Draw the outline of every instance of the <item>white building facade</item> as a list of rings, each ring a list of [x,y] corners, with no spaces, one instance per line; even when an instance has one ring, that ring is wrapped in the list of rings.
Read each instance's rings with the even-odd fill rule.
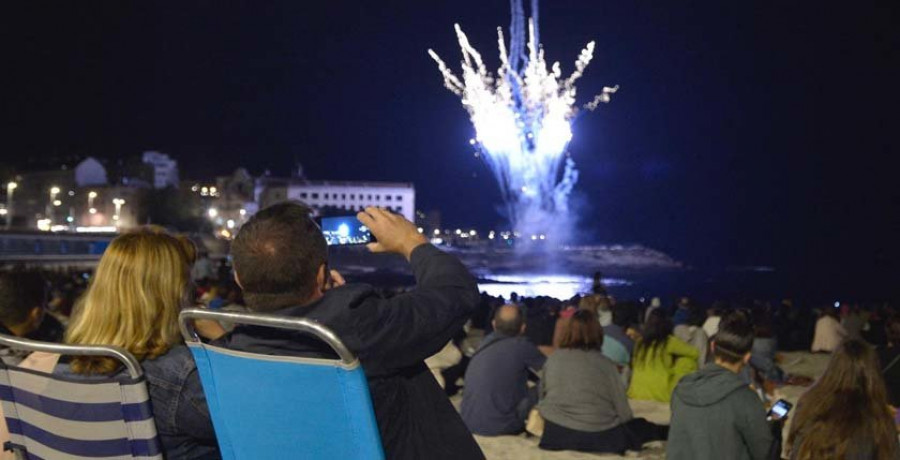
[[[355,213],[369,206],[382,207],[402,215],[410,221],[415,221],[415,186],[411,183],[371,182],[332,181],[310,181],[299,179],[282,179],[262,178],[257,181],[255,189],[255,200],[261,209],[281,201],[294,200],[303,202],[315,209],[330,208]]]
[[[148,151],[143,153],[142,159],[143,163],[150,165],[153,170],[153,188],[160,189],[170,187],[177,187],[179,183],[179,175],[177,161],[171,158],[166,154],[154,151]]]

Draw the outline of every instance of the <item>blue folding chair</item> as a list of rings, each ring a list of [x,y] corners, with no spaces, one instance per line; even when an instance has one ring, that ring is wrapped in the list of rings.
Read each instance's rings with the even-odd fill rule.
[[[0,334],[0,344],[13,349],[79,356],[104,356],[116,359],[124,365],[128,375],[104,376],[83,380],[7,365],[0,361],[0,401],[10,437],[2,448],[14,451],[18,459],[65,459],[88,458],[119,459],[163,459],[151,409],[148,392],[140,364],[130,353],[118,347],[106,346],[78,346],[39,342]]]
[[[332,331],[312,320],[273,315],[186,309],[180,315],[181,330],[196,362],[222,456],[224,460],[301,458],[308,459],[384,459],[383,451],[366,378],[358,360]],[[294,330],[316,337],[332,348],[341,359],[326,359],[267,355],[237,351],[202,343],[190,327],[193,319],[201,319]]]

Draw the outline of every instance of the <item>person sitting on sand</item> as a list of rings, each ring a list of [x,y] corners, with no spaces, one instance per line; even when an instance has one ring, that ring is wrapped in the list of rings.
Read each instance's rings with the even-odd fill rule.
[[[650,400],[669,402],[674,387],[682,377],[696,370],[699,353],[697,349],[672,335],[672,324],[658,308],[650,313],[644,328],[642,339],[636,344],[632,360],[632,375],[628,395],[631,399]]]
[[[627,450],[640,450],[643,444],[650,441],[665,439],[668,427],[653,424],[643,419],[633,417],[616,364],[601,353],[600,349],[605,337],[595,315],[587,310],[578,310],[565,325],[560,342],[560,347],[548,358],[543,370],[540,386],[540,402],[537,408],[546,422],[539,447],[549,450],[571,450],[622,454]]]
[[[768,458],[774,440],[773,431],[780,432],[780,424],[771,427],[766,419],[766,410],[759,398],[738,375],[750,359],[754,333],[752,324],[743,312],[733,312],[723,317],[718,331],[711,344],[714,362],[705,366],[702,370],[684,377],[674,390],[672,401],[672,415],[667,448],[667,460],[694,460],[745,459],[762,460]]]
[[[825,352],[832,353],[848,335],[838,320],[838,310],[828,307],[824,307],[822,314],[816,323],[814,337],[811,349],[812,352]]]
[[[504,305],[497,310],[492,324],[495,331],[484,339],[471,359],[465,374],[461,415],[468,428],[475,434],[491,436],[522,433],[529,413],[538,400],[537,388],[529,389],[527,384],[530,372],[537,373],[544,365],[545,357],[534,344],[522,335],[525,331],[525,319],[520,308],[515,305]]]
[[[54,317],[46,313],[47,295],[47,286],[41,276],[32,272],[14,272],[0,273],[0,333],[12,336],[47,342],[60,342],[63,337],[63,325]],[[17,365],[30,353],[23,350],[14,350],[4,347],[0,347],[0,357],[6,365]]]
[[[799,400],[788,438],[790,458],[799,460],[832,458],[891,460],[900,458],[900,450],[894,419],[894,411],[890,408],[876,353],[869,345],[860,340],[847,340],[835,350],[823,375]]]

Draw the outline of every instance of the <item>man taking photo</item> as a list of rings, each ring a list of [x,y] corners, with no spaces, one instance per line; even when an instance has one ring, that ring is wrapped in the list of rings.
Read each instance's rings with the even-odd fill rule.
[[[333,330],[358,357],[366,374],[386,457],[397,459],[484,459],[479,447],[423,361],[440,350],[464,324],[478,304],[479,296],[475,280],[458,260],[429,244],[412,223],[400,216],[379,208],[370,207],[356,216],[378,240],[367,247],[373,252],[399,254],[408,260],[417,281],[416,289],[387,299],[380,297],[370,285],[346,284],[338,273],[328,269],[326,243],[320,229],[310,217],[310,209],[302,204],[289,202],[274,205],[257,213],[242,227],[232,246],[235,277],[243,292],[249,310],[312,319]],[[251,352],[321,357],[334,357],[333,352],[324,345],[296,332],[240,325],[225,341],[227,347]]]

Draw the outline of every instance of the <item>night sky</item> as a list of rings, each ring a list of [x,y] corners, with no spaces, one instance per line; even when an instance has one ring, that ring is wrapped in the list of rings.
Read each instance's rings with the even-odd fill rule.
[[[578,118],[570,150],[582,173],[577,192],[585,206],[582,226],[601,242],[640,242],[695,265],[769,265],[794,268],[795,272],[865,275],[900,272],[900,186],[897,179],[900,89],[900,16],[897,2],[660,2],[544,0],[541,10],[541,34],[549,61],[559,60],[567,74],[584,43],[597,40],[595,59],[578,85],[582,104],[606,85],[621,85],[611,104]],[[75,154],[117,159],[154,148],[175,156],[185,177],[211,177],[244,166],[257,174],[266,169],[285,176],[297,161],[313,179],[367,179],[415,182],[420,210],[442,209],[446,225],[488,228],[499,224],[497,189],[487,169],[467,145],[473,130],[457,97],[446,91],[426,49],[432,47],[456,69],[459,53],[452,27],[458,21],[493,69],[497,67],[495,28],[510,24],[507,0],[427,1],[292,1],[274,2],[5,2],[0,13],[0,121],[3,127],[2,157],[9,164],[22,165],[26,159]]]

